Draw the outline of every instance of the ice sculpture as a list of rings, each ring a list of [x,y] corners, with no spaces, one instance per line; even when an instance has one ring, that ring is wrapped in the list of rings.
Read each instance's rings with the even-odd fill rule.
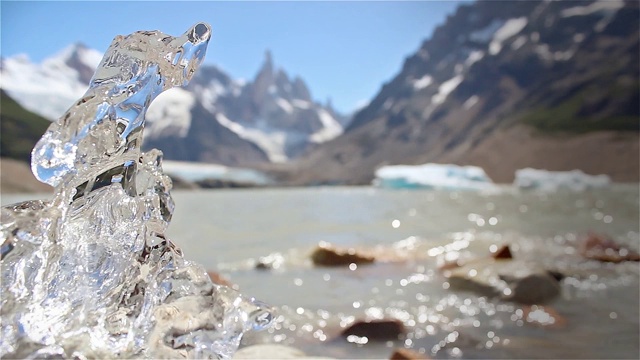
[[[157,31],[143,31],[115,38],[98,67],[86,94],[47,130],[32,152],[32,170],[39,180],[55,187],[52,200],[25,202],[1,208],[1,330],[0,357],[19,358],[228,358],[235,352],[244,331],[266,327],[272,319],[267,307],[226,287],[213,284],[202,267],[184,259],[180,250],[164,235],[175,207],[170,194],[171,180],[161,171],[162,153],[156,149],[143,154],[140,149],[145,113],[152,100],[165,89],[187,84],[204,57],[211,32],[209,25],[199,23],[177,38]]]

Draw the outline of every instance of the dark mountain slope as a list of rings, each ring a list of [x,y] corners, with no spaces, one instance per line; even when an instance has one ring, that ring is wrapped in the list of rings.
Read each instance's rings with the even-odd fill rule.
[[[384,86],[367,107],[358,112],[343,135],[319,146],[289,168],[287,180],[294,184],[317,183],[369,184],[377,167],[387,164],[416,164],[430,162],[481,165],[495,181],[510,182],[516,169],[532,166],[554,170],[582,169],[592,173],[608,173],[617,181],[637,181],[639,177],[638,164],[638,132],[640,120],[640,60],[638,2],[601,1],[545,1],[484,1],[461,6],[404,64],[399,74]]]
[[[19,160],[29,162],[31,151],[35,144],[50,125],[49,121],[33,113],[26,110],[5,93],[4,91],[0,90],[0,137],[3,139],[0,142],[0,156]]]

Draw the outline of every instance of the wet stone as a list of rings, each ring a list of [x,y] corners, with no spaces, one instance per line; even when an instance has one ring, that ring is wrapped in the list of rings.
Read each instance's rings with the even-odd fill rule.
[[[382,319],[380,320],[362,321],[357,321],[342,331],[341,336],[346,338],[350,336],[365,337],[370,341],[379,341],[396,340],[407,332],[403,324],[400,320],[392,319]]]
[[[478,259],[462,266],[446,271],[447,277],[452,289],[474,292],[482,296],[493,297],[524,304],[543,304],[556,298],[560,293],[560,286],[557,279],[551,275],[548,271],[537,264],[515,260],[498,260],[490,258],[487,259]]]
[[[496,251],[491,256],[495,259],[513,259],[513,258],[509,245],[503,245]]]
[[[346,266],[353,264],[359,265],[364,264],[371,264],[376,260],[373,256],[361,253],[352,248],[344,249],[338,248],[326,243],[322,243],[311,253],[311,259],[314,265],[319,266],[331,267]]]
[[[390,357],[390,360],[426,360],[431,359],[425,355],[410,349],[399,348],[394,350]]]
[[[581,245],[580,250],[581,255],[588,259],[604,262],[618,263],[627,261],[640,262],[640,254],[633,250],[616,242],[608,237],[602,235],[591,233],[586,236]]]

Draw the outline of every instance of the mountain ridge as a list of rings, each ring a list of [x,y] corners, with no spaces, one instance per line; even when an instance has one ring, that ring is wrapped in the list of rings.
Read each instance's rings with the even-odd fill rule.
[[[145,129],[145,149],[154,146],[163,150],[167,159],[211,162],[235,166],[250,166],[267,162],[282,162],[297,156],[310,147],[339,135],[348,118],[338,113],[333,109],[312,99],[310,90],[300,76],[289,77],[285,70],[276,66],[268,49],[263,63],[252,82],[233,79],[216,65],[202,65],[187,87],[171,89],[161,94],[151,105],[147,115],[147,125]],[[27,58],[21,56],[2,59],[0,70],[3,79],[2,88],[24,107],[53,121],[65,112],[68,106],[82,96],[103,55],[76,42],[38,64],[31,63]]]
[[[369,184],[377,167],[392,164],[417,164],[432,162],[482,166],[496,182],[512,182],[515,169],[527,167],[566,170],[578,168],[594,173],[609,173],[618,181],[638,181],[638,133],[640,113],[638,3],[600,0],[573,2],[505,2],[481,1],[460,6],[404,63],[398,74],[384,84],[368,106],[356,113],[343,135],[319,146],[279,172],[284,181],[294,184]]]

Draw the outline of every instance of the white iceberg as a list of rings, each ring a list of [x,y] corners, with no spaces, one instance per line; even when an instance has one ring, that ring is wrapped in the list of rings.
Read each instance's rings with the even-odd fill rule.
[[[610,176],[604,175],[590,175],[586,174],[580,170],[564,171],[552,171],[529,168],[525,168],[516,171],[515,175],[514,186],[521,189],[533,189],[545,191],[556,191],[562,189],[566,189],[574,191],[582,191],[594,188],[603,188],[609,186],[611,182]]]
[[[169,175],[178,177],[188,181],[200,181],[210,179],[243,183],[253,184],[258,186],[262,186],[274,183],[268,176],[261,172],[253,169],[228,167],[223,165],[193,162],[171,161],[164,161],[163,164],[164,171]]]
[[[450,164],[442,164],[429,163],[421,165],[402,165],[384,166],[376,170],[373,185],[384,188],[415,188],[436,189],[459,190],[482,190],[495,188],[495,185],[482,168],[474,166],[461,166]]]

